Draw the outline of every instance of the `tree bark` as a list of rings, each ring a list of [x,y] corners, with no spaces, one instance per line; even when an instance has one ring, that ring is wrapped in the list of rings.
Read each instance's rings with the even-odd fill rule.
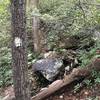
[[[28,71],[27,67],[28,69],[27,56],[27,41],[26,26],[26,14],[25,16],[26,10],[26,0],[11,0],[11,6],[12,22],[12,59],[13,75],[14,88],[15,96],[16,100],[30,100],[29,86],[28,79]]]
[[[44,39],[44,35],[40,29],[40,20],[39,16],[35,15],[33,15],[32,22],[32,36],[34,47],[34,51],[38,53],[41,53],[43,51],[44,41],[42,41],[46,39]],[[39,0],[30,0],[30,2],[33,7],[31,8],[36,8],[38,11],[38,8]]]
[[[39,28],[39,24],[40,22],[39,17],[35,16],[33,16],[32,21],[32,37],[34,38],[32,38],[34,46],[34,51],[38,53],[40,53],[41,50],[40,43],[41,45],[40,41]]]
[[[35,13],[36,15],[33,14],[33,16],[31,20],[32,20],[32,39],[31,37],[32,41],[32,45],[34,49],[33,48],[33,52],[36,51],[34,52],[40,53],[45,51],[45,33],[44,35],[43,31],[40,30],[40,19],[38,15],[36,14],[38,13]],[[39,0],[27,0],[27,9],[31,10],[31,11],[35,12],[35,10],[38,10],[39,4]]]
[[[32,8],[34,6],[38,7],[39,0],[27,0],[27,8]]]

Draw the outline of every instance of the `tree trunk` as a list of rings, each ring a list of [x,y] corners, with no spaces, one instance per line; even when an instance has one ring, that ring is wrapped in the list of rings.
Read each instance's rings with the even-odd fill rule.
[[[39,21],[40,23],[39,17],[35,16],[33,16],[32,21],[32,37],[34,38],[32,38],[34,46],[34,51],[38,53],[40,53],[41,49],[40,45],[40,41],[39,28]]]
[[[32,8],[34,6],[38,7],[39,0],[27,0],[27,6],[28,8]]]
[[[26,10],[26,1],[24,0],[11,0],[11,4],[12,10],[11,8],[12,18],[12,60],[13,72],[13,76],[14,86],[15,96],[16,100],[30,100],[30,97],[28,83],[29,85],[28,80],[28,71],[27,67],[28,69],[27,58],[27,41],[26,26],[26,14],[25,16]]]
[[[38,10],[39,2],[39,0],[27,0],[27,9],[31,10],[31,11],[35,12],[35,16],[32,12],[33,15],[32,20],[32,38],[31,36],[32,41],[32,45],[34,49],[33,48],[33,52],[36,51],[34,52],[40,53],[45,51],[45,46],[46,48],[45,43],[45,35],[40,29],[40,19],[38,15],[37,16],[38,13],[34,11]]]
[[[39,0],[29,0],[29,3],[30,5],[38,7]]]
[[[44,36],[44,35],[39,28],[40,28],[40,20],[39,16],[35,15],[33,15],[32,22],[32,38],[33,36],[32,40],[33,38],[34,50],[35,52],[39,53],[43,51],[44,39],[45,41]],[[30,2],[33,7],[31,8],[36,8],[38,11],[38,8],[39,0],[31,0]]]

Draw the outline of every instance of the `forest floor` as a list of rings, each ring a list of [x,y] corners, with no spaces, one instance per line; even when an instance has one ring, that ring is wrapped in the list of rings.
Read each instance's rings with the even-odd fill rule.
[[[80,89],[80,90],[75,93],[73,90],[73,85],[72,87],[70,86],[69,88],[69,86],[63,89],[61,90],[63,91],[59,91],[53,95],[48,99],[45,100],[100,100],[100,84],[96,84],[98,85],[94,85],[90,87],[84,87]]]
[[[88,87],[83,87],[78,91],[75,93],[73,90],[73,88],[75,84],[72,84],[68,86],[63,88],[63,89],[55,93],[51,96],[44,100],[100,100],[100,84],[96,84]],[[0,100],[11,100],[10,97],[11,99],[14,95],[13,88],[13,86],[8,86],[10,87],[6,87],[6,88],[1,90],[0,95]],[[2,99],[4,98],[9,98],[7,99]]]

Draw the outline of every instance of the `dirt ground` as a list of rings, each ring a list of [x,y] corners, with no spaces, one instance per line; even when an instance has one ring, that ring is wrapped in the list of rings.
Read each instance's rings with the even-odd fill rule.
[[[57,92],[51,96],[44,100],[100,100],[100,84],[96,84],[98,85],[94,85],[90,87],[85,87],[81,88],[78,92],[74,93],[73,88],[73,86],[69,86],[65,87],[61,90]],[[9,99],[13,97],[14,96],[13,87],[14,86],[11,86],[7,87],[1,91],[0,96],[1,94],[0,98],[1,96],[0,100],[5,100],[2,98],[9,98]]]
[[[57,93],[56,93],[48,99],[45,100],[100,100],[100,84],[97,85],[95,85],[91,87],[85,87],[81,89],[76,93],[73,93],[75,92],[71,89],[69,88],[71,87],[64,88],[64,91],[60,91]]]

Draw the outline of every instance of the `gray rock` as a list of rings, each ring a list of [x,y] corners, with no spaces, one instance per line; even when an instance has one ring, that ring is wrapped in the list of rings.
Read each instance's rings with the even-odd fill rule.
[[[43,59],[36,61],[33,65],[33,71],[36,72],[37,71],[41,73],[47,80],[52,81],[53,81],[60,71],[60,68],[62,68],[63,62],[61,59],[55,59],[57,58],[53,59]]]

